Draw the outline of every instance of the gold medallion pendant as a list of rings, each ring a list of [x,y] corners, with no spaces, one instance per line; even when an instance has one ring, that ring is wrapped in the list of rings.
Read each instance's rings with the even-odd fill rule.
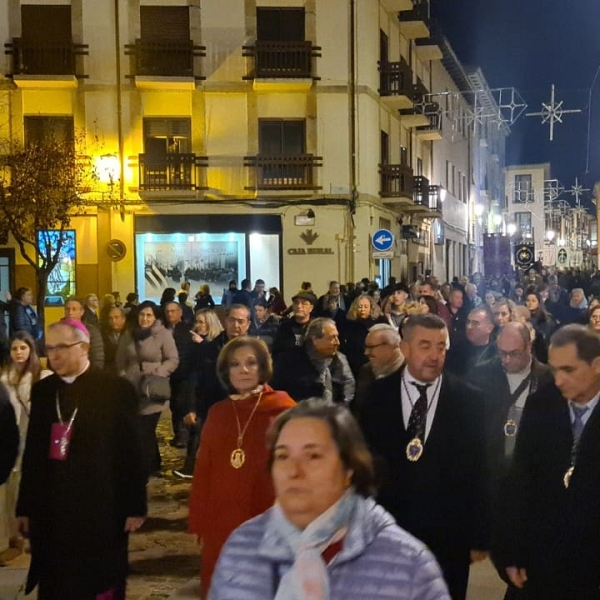
[[[409,461],[414,462],[419,460],[423,453],[424,447],[422,442],[419,438],[415,437],[408,444],[406,448],[406,456]]]
[[[574,467],[572,465],[566,472],[563,478],[563,483],[565,488],[568,489],[569,487],[571,478],[574,471]]]
[[[245,462],[245,452],[239,447],[232,451],[230,458],[230,462],[233,468],[238,469],[242,467]]]
[[[505,436],[509,437],[513,437],[516,435],[518,427],[515,421],[511,419],[510,419],[505,422],[504,427],[504,432]]]

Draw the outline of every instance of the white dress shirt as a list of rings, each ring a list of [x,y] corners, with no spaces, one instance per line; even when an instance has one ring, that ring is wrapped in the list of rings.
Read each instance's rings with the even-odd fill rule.
[[[421,385],[430,384],[427,390],[428,408],[424,438],[425,442],[431,429],[438,403],[442,380],[442,374],[432,382],[423,382],[413,377],[410,373],[407,366],[403,374],[401,385],[401,393],[403,417],[405,430],[407,428],[410,416],[414,405],[419,398],[420,394],[414,383]]]

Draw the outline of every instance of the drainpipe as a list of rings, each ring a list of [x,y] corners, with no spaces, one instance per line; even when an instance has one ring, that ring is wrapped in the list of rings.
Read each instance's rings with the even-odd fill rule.
[[[349,119],[350,141],[350,203],[347,218],[347,226],[348,237],[346,270],[347,274],[346,281],[355,281],[355,260],[354,256],[355,246],[355,230],[354,217],[358,195],[357,189],[356,144],[356,37],[356,4],[355,0],[350,0],[350,25],[349,38],[350,42],[349,81],[349,106],[350,112]]]
[[[116,97],[117,119],[118,151],[120,169],[119,186],[119,206],[121,219],[124,221],[124,208],[123,204],[124,194],[124,150],[123,135],[122,112],[122,95],[120,37],[120,23],[119,0],[114,0],[115,26],[115,48],[116,70]]]

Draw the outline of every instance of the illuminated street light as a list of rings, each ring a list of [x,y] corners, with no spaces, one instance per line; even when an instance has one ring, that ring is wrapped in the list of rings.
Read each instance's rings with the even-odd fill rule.
[[[474,207],[474,213],[477,218],[480,218],[483,214],[484,210],[484,206],[481,204],[477,203]]]
[[[97,169],[99,180],[103,183],[105,183],[111,186],[115,184],[119,180],[120,172],[120,166],[118,157],[114,154],[105,154],[97,158]]]
[[[507,233],[511,236],[515,234],[517,229],[516,224],[512,223],[510,223],[507,227]]]
[[[555,231],[553,230],[547,230],[546,233],[546,237],[549,242],[552,242],[555,236]]]

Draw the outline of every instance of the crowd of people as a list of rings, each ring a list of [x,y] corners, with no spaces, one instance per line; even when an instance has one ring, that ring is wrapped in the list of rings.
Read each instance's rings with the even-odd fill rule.
[[[287,306],[281,293],[261,280],[231,281],[218,304],[205,283],[191,299],[189,284],[164,290],[160,302],[142,301],[133,292],[121,306],[117,294],[67,298],[62,321],[49,326],[45,337],[39,332],[30,289],[22,288],[15,295],[0,383],[0,423],[3,452],[0,469],[0,542],[11,557],[30,539],[32,558],[27,591],[38,585],[40,600],[125,599],[128,534],[142,526],[146,515],[145,482],[161,472],[161,454],[155,431],[162,412],[170,408],[173,446],[185,450],[185,459],[172,476],[191,479],[189,528],[202,546],[201,594],[211,600],[386,598],[465,600],[471,563],[490,557],[508,586],[507,597],[531,600],[600,599],[600,462],[597,406],[600,389],[600,278],[538,269],[516,277],[483,279],[478,273],[442,284],[430,276],[408,284],[391,278],[383,289],[367,279],[346,286],[332,280],[320,296],[304,281]]]

